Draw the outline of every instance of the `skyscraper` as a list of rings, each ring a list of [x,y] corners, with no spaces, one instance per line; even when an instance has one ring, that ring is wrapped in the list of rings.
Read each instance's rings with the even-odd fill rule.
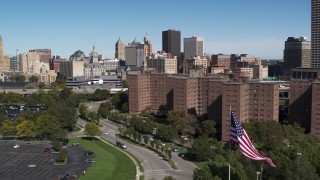
[[[203,46],[204,38],[202,37],[196,37],[195,36],[188,38],[184,38],[184,55],[185,59],[194,58],[192,57],[199,56],[203,56]]]
[[[170,29],[166,31],[162,31],[162,50],[166,52],[166,53],[170,53],[174,56],[177,56],[178,58],[178,68],[182,66],[181,57],[180,59],[181,47],[181,32],[176,30],[175,30]]]
[[[4,55],[3,50],[2,38],[0,35],[0,72],[7,71],[9,71],[10,67],[10,60],[9,56]]]
[[[129,44],[125,46],[125,65],[127,66],[144,67],[146,64],[145,59],[146,59],[145,55],[144,50],[145,45],[143,43],[139,42],[136,41],[136,39],[131,43],[127,43]]]
[[[320,1],[318,0],[312,0],[311,17],[311,39],[312,55],[311,66],[314,67],[320,67]]]
[[[296,38],[292,37],[288,37],[287,41],[285,41],[284,58],[284,64],[286,68],[290,69],[298,67],[310,67],[311,65],[311,42],[307,41],[305,37]]]
[[[119,37],[119,40],[116,42],[115,47],[115,58],[119,59],[123,59],[121,60],[125,59],[125,45],[120,39]]]
[[[144,49],[145,57],[150,57],[152,54],[152,44],[149,38],[147,32],[144,38]]]

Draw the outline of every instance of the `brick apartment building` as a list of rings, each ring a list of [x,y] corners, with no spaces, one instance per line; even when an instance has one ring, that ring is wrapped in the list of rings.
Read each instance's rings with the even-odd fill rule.
[[[278,120],[279,108],[279,84],[276,82],[266,82],[260,81],[245,83],[240,83],[228,81],[224,78],[205,77],[199,76],[193,72],[188,75],[147,74],[128,73],[129,97],[129,113],[138,113],[148,108],[156,112],[161,105],[165,105],[168,110],[182,110],[189,114],[193,114],[202,119],[211,119],[217,122],[218,137],[223,141],[229,141],[230,119],[230,106],[242,123],[254,119],[261,121],[274,120]]]

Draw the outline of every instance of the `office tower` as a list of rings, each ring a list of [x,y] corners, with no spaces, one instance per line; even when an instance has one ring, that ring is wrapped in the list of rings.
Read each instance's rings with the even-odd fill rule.
[[[6,55],[4,55],[3,51],[3,47],[2,38],[0,35],[0,72],[5,72],[10,70],[10,57]]]
[[[200,72],[200,74],[204,75],[208,73],[208,65],[210,64],[207,58],[203,56],[196,56],[192,58],[185,59],[185,65],[184,67],[185,73],[189,74],[191,70],[195,70]]]
[[[150,57],[152,54],[152,44],[149,38],[147,32],[146,35],[144,38],[144,51],[145,57]]]
[[[184,55],[185,59],[194,58],[192,57],[199,56],[203,56],[203,46],[204,38],[202,37],[196,37],[195,36],[188,38],[184,38]]]
[[[119,37],[119,40],[116,42],[115,47],[115,57],[116,59],[120,59],[124,60],[125,58],[125,45],[120,39]]]
[[[285,68],[292,69],[292,68],[301,67],[311,67],[311,42],[307,41],[305,37],[293,38],[295,37],[288,37],[287,41],[285,41],[284,58],[284,62]]]
[[[176,56],[172,57],[171,53],[159,52],[154,54],[153,54],[149,57],[147,57],[147,67],[156,69],[158,73],[177,74],[177,58]]]
[[[60,73],[66,77],[68,78],[69,77],[84,76],[84,61],[62,61],[60,64]]]
[[[217,54],[213,55],[211,57],[211,65],[214,66],[224,66],[226,70],[227,69],[230,69],[231,59],[231,55]]]
[[[146,66],[145,57],[144,48],[144,44],[140,42],[137,42],[136,39],[131,43],[128,43],[127,47],[126,45],[125,48],[125,65],[128,66],[143,67],[145,64]]]
[[[18,48],[16,51],[16,57],[11,59],[10,60],[10,70],[13,71],[19,71],[19,63]]]
[[[39,54],[40,62],[49,63],[51,58],[51,49],[35,49],[33,50],[29,50],[29,52],[35,52]]]
[[[311,17],[311,40],[312,46],[311,44],[312,49],[311,66],[314,67],[320,67],[320,12],[320,1],[318,0],[312,0]]]
[[[177,56],[178,62],[178,68],[181,68],[182,66],[181,53],[181,32],[176,30],[174,30],[170,29],[166,31],[162,31],[162,50],[166,52],[166,53],[170,53],[174,56]]]

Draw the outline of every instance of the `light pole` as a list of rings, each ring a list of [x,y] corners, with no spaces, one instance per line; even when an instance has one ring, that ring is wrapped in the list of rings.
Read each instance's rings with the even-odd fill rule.
[[[297,155],[297,180],[299,179],[299,159],[302,154],[303,153],[298,152]]]
[[[259,177],[260,171],[256,171],[257,179],[258,180],[259,180]]]

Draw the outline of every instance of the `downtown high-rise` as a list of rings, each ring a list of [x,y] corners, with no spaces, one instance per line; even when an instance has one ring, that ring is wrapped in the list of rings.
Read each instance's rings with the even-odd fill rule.
[[[311,40],[312,46],[311,44],[312,50],[312,57],[311,66],[314,67],[320,67],[320,0],[312,0],[311,11]]]
[[[285,45],[284,54],[283,59],[284,57],[284,64],[286,68],[290,69],[292,68],[303,67],[307,68],[311,66],[311,42],[309,41],[304,37],[295,38],[293,37],[288,37],[287,41],[285,41]]]
[[[181,32],[176,30],[174,30],[170,29],[166,31],[162,31],[162,50],[168,53],[172,54],[172,56],[177,56],[178,62],[178,68],[182,66],[182,63],[180,55],[181,53]]]

